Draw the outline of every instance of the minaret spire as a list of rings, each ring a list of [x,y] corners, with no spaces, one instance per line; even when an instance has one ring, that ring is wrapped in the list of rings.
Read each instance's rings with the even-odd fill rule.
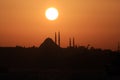
[[[75,40],[73,36],[73,47],[75,47]]]
[[[57,45],[57,35],[55,31],[55,42]]]
[[[58,44],[60,48],[60,32],[58,32]]]
[[[69,38],[69,47],[71,47],[71,38]]]

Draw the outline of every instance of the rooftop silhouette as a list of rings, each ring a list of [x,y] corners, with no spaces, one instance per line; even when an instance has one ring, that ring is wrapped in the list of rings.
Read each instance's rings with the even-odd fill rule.
[[[12,80],[15,76],[15,80],[19,79],[18,75],[22,74],[23,76],[28,75],[30,76],[32,74],[28,74],[29,72],[33,73],[37,73],[36,75],[40,74],[38,77],[40,78],[41,76],[41,80],[43,80],[43,79],[45,75],[45,78],[52,74],[53,75],[55,75],[55,77],[62,76],[64,77],[67,76],[66,80],[71,80],[72,77],[73,79],[74,80],[81,80],[82,75],[86,77],[82,79],[83,80],[87,77],[92,77],[91,79],[94,80],[101,78],[100,80],[103,80],[108,76],[120,75],[120,62],[119,64],[120,59],[119,46],[118,47],[118,51],[114,52],[116,51],[97,49],[96,48],[89,46],[91,45],[85,46],[78,46],[76,47],[75,43],[75,39],[73,36],[72,41],[70,37],[69,40],[69,44],[67,48],[61,48],[60,45],[60,32],[58,32],[58,38],[55,32],[55,40],[52,40],[52,38],[47,37],[39,47],[32,46],[34,47],[29,48],[21,47],[22,46],[11,47],[13,48],[9,47],[0,48],[0,71],[1,74],[9,75],[9,77],[12,77]],[[10,74],[14,72],[14,74],[12,75]],[[26,79],[24,76],[22,79]],[[43,75],[42,77],[41,75],[42,73]],[[93,77],[97,76],[96,78]]]

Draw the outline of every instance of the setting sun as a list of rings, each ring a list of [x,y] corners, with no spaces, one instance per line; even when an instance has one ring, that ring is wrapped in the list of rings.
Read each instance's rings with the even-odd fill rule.
[[[43,41],[48,37],[55,39],[55,37],[54,33],[58,31],[60,31],[61,35],[61,47],[65,48],[69,46],[69,38],[75,37],[75,42],[77,47],[90,44],[90,47],[93,47],[105,49],[110,49],[115,50],[119,47],[117,47],[118,43],[120,44],[120,8],[120,0],[0,0],[0,47],[8,46],[8,47],[12,46],[13,47],[17,45],[28,47],[35,46],[40,46]]]
[[[48,8],[45,13],[46,18],[49,20],[56,20],[58,17],[58,10],[57,9],[52,7],[53,8]]]

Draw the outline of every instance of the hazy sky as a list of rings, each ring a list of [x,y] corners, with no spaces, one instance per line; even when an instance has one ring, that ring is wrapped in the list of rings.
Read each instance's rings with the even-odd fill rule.
[[[99,48],[107,49],[107,48],[115,50],[117,48],[117,44],[120,39],[120,0],[0,0],[0,46],[15,46],[17,45],[29,47],[34,45],[38,46],[43,42],[46,37],[50,37],[54,40],[54,32],[60,31],[61,33],[61,46],[64,47],[68,46],[68,43],[69,37],[75,37],[76,43],[78,45],[85,45],[89,44],[94,47]],[[58,9],[59,13],[59,18],[55,21],[50,21],[46,19],[45,14],[45,10],[50,7],[54,7]]]

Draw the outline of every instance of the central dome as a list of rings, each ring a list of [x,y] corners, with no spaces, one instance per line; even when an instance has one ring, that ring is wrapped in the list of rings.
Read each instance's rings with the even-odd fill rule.
[[[41,44],[39,48],[52,49],[61,48],[50,38],[46,38],[48,39],[44,39],[46,40]]]

